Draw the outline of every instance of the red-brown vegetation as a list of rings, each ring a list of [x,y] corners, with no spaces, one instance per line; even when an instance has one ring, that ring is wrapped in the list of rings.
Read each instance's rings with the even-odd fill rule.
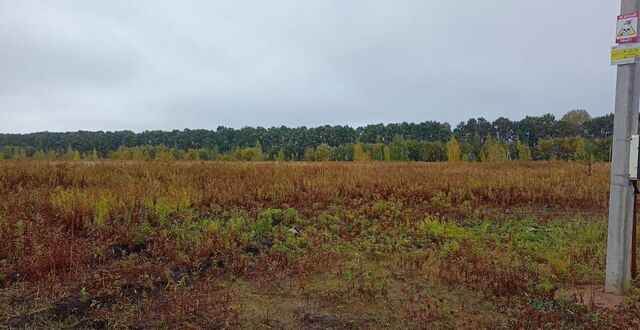
[[[607,164],[596,164],[590,177],[582,164],[562,162],[542,163],[527,162],[438,164],[414,163],[342,163],[108,162],[36,162],[2,161],[0,167],[0,310],[5,325],[16,327],[67,326],[82,328],[128,327],[211,328],[251,328],[263,325],[276,328],[323,327],[354,328],[409,328],[488,327],[494,328],[601,327],[638,326],[639,309],[636,304],[609,310],[558,298],[557,292],[577,285],[599,285],[604,266],[609,169]]]

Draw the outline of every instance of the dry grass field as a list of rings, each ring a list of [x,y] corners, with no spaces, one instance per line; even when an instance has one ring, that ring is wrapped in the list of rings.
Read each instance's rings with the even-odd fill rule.
[[[35,162],[0,161],[0,322],[7,328],[145,328],[192,329],[238,328],[259,329],[503,328],[508,329],[571,328],[640,328],[640,303],[632,297],[627,305],[607,309],[588,303],[583,297],[564,293],[603,282],[609,171],[608,164],[596,164],[590,177],[584,164],[564,162],[538,163],[239,163],[211,162]]]

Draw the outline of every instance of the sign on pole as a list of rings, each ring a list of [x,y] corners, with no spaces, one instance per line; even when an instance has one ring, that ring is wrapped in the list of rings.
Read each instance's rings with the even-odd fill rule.
[[[636,12],[617,16],[616,41],[617,45],[612,47],[611,56],[611,65],[623,65],[627,64],[640,63],[640,44],[638,43],[639,39],[639,13]]]
[[[630,43],[628,44],[618,45],[612,47],[611,56],[611,65],[622,65],[627,64],[640,63],[640,44],[636,43]]]
[[[618,16],[617,21],[617,26],[616,43],[619,44],[633,43],[638,42],[638,13],[627,14]]]

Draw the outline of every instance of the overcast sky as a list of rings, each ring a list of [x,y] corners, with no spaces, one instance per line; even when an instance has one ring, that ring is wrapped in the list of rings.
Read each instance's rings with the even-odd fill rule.
[[[585,108],[593,115],[612,113],[615,71],[609,64],[609,52],[615,38],[615,20],[620,7],[618,0],[414,0],[286,0],[166,1],[156,0],[62,1],[0,0],[0,132],[176,129],[257,126],[315,126],[327,124],[362,125],[372,123],[444,121],[454,124],[480,115],[490,120],[503,116],[515,119],[548,113],[560,116],[573,108]]]

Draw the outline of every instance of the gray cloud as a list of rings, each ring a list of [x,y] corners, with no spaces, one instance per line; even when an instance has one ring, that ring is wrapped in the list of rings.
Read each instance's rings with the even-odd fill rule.
[[[258,126],[343,124],[358,125],[369,123],[436,120],[454,123],[481,115],[491,120],[503,115],[514,119],[551,112],[558,116],[572,108],[587,108],[594,116],[612,112],[615,69],[609,66],[608,50],[613,41],[618,2],[597,0],[569,1],[538,0],[384,1],[329,0],[325,1],[150,1],[70,1],[0,0],[0,132],[79,130],[162,129]]]

